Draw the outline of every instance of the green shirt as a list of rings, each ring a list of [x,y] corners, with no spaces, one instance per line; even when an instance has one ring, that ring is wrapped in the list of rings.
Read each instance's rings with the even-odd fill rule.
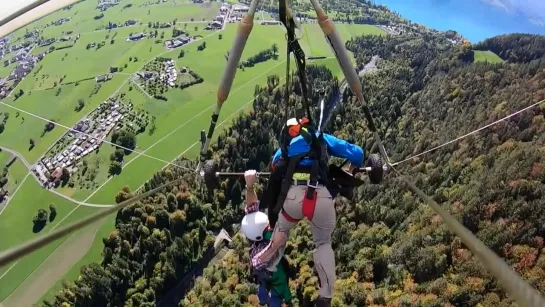
[[[291,295],[289,287],[289,281],[286,272],[283,261],[280,261],[277,266],[276,272],[273,272],[270,281],[270,286],[272,290],[279,296],[283,298],[285,302],[291,302]],[[273,232],[273,230],[269,230],[264,233],[264,240],[271,240]]]

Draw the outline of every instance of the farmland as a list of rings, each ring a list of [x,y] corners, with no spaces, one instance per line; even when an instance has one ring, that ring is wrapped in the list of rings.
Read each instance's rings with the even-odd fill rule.
[[[134,192],[168,162],[182,155],[191,158],[197,156],[199,131],[207,128],[212,110],[216,103],[216,92],[236,30],[237,24],[227,24],[222,31],[203,31],[205,24],[217,15],[220,3],[195,4],[177,1],[145,6],[143,1],[122,2],[101,12],[95,9],[96,1],[84,1],[67,10],[61,10],[13,33],[13,39],[22,38],[27,30],[39,29],[44,37],[60,37],[71,31],[79,37],[72,47],[49,52],[18,85],[14,93],[21,91],[25,94],[16,99],[13,94],[1,101],[11,106],[0,105],[0,113],[6,112],[10,114],[0,138],[0,145],[11,148],[23,155],[31,164],[35,164],[67,131],[65,127],[72,127],[106,100],[113,97],[148,112],[155,122],[136,137],[136,151],[125,156],[120,174],[112,177],[107,173],[111,155],[116,150],[111,144],[105,144],[85,158],[97,171],[94,183],[84,186],[77,184],[71,188],[67,186],[52,191],[44,190],[32,175],[21,182],[27,170],[18,160],[9,172],[21,186],[0,217],[0,231],[15,234],[0,243],[1,251],[37,236],[32,228],[33,218],[39,209],[47,210],[50,203],[56,206],[56,217],[37,233],[42,234],[85,217],[101,209],[86,204],[112,204],[121,187],[127,186]],[[75,234],[72,239],[60,239],[35,253],[0,269],[0,301],[17,302],[28,289],[40,289],[27,299],[37,301],[51,287],[59,289],[60,279],[51,280],[45,286],[42,276],[55,266],[48,257],[55,257],[59,252],[70,253],[76,249],[90,249],[83,257],[65,260],[77,264],[71,268],[59,267],[59,274],[70,280],[77,278],[79,267],[92,261],[99,261],[103,246],[102,239],[113,227],[113,217]],[[231,93],[218,121],[219,129],[225,128],[239,112],[250,109],[255,86],[265,84],[268,75],[283,75],[286,59],[284,33],[281,27],[256,24],[240,61],[244,61],[274,44],[278,45],[278,57],[238,70]],[[145,65],[158,57],[173,58],[176,68],[189,67],[203,77],[203,82],[183,89],[174,87],[162,94],[165,99],[157,99],[145,94],[132,79]],[[186,27],[190,35],[203,35],[194,42],[170,51],[157,41],[164,31],[165,40],[171,38],[172,28],[157,29],[159,37],[132,41],[126,41],[131,34],[143,32],[152,33],[149,22],[173,22],[175,18],[179,29]],[[333,57],[333,53],[325,41],[318,25],[307,23],[304,27],[306,38],[301,41],[307,55]],[[374,26],[344,24],[336,26],[344,41],[354,35],[385,33]],[[109,22],[123,22],[133,18],[139,19],[135,25],[105,30]],[[107,82],[97,83],[95,77],[109,73],[112,67],[119,68]],[[70,21],[57,26],[43,27],[54,21],[70,17]],[[56,123],[53,129],[45,131],[45,119]],[[0,70],[0,77],[8,76],[11,65]],[[49,47],[37,47],[31,54],[42,54]],[[333,66],[335,59],[326,59],[317,62]],[[75,110],[80,99],[85,102],[80,110]],[[0,153],[0,162],[7,160],[7,154]],[[64,197],[83,202],[77,204]],[[198,50],[205,41],[206,48]],[[12,192],[16,186],[9,186]],[[105,15],[95,20],[99,14]]]

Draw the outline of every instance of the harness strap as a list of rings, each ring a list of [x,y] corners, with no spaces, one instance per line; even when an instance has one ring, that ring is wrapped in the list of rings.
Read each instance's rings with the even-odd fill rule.
[[[292,223],[296,223],[300,221],[300,219],[296,219],[292,217],[283,209],[282,208],[281,213],[285,219]]]
[[[312,115],[308,101],[308,87],[306,81],[306,63],[305,54],[299,43],[295,38],[295,22],[292,15],[288,13],[286,0],[279,0],[279,19],[286,28],[287,32],[287,52],[288,64],[289,64],[291,52],[296,60],[296,63],[298,74],[300,81],[303,100],[303,104],[306,110],[307,116],[309,123],[312,123]],[[286,80],[287,85],[286,90],[286,111],[284,123],[287,119],[288,108],[289,100],[289,93],[287,92],[289,79]],[[289,65],[287,66],[287,76],[289,76]]]
[[[302,157],[306,156],[306,154],[300,154],[302,155],[295,156],[290,158],[285,172],[280,191],[278,198],[273,210],[272,215],[274,216],[278,215],[283,207],[283,205],[293,181],[292,177],[295,171],[296,167],[300,161]]]

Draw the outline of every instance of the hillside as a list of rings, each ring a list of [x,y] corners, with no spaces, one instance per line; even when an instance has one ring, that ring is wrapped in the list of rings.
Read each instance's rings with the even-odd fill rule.
[[[504,60],[515,63],[527,63],[533,60],[539,59],[545,57],[545,37],[540,35],[522,34],[517,33],[511,34],[502,35],[490,38],[473,46],[475,50],[482,50],[484,51],[489,50],[495,53]]]

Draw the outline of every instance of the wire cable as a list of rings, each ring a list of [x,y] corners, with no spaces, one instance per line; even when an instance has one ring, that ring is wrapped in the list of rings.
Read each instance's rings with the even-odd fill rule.
[[[161,190],[166,187],[181,181],[183,177],[170,181],[145,193],[140,194],[111,207],[101,211],[81,220],[43,236],[37,238],[10,249],[4,252],[0,253],[0,267],[1,267],[34,251],[64,236],[83,228],[84,227],[134,203]]]
[[[461,240],[482,264],[499,282],[503,287],[517,302],[520,306],[539,307],[545,306],[545,299],[538,291],[525,281],[498,256],[491,250],[470,231],[453,217],[436,202],[421,190],[407,178],[400,173],[391,163],[389,167],[407,184],[409,188],[421,198],[441,217],[443,221],[454,234],[458,236]]]
[[[392,166],[396,166],[426,154],[437,150],[450,144],[454,143],[471,135],[473,135],[481,131],[497,124],[523,112],[528,110],[545,102],[545,99],[544,99],[524,108],[517,111],[511,114],[493,122],[477,129],[440,145],[427,150],[423,152],[407,158],[403,160],[390,164]]]
[[[164,163],[168,165],[177,167],[185,170],[189,170],[189,168],[181,166],[163,159],[158,158],[147,154],[142,151],[131,149],[114,143],[102,138],[96,137],[92,135],[82,132],[61,124],[55,122],[45,118],[33,113],[26,111],[4,102],[0,101],[0,105],[1,104],[31,116],[53,124],[75,133],[78,133],[86,136],[92,139],[106,143],[118,148],[141,155],[160,162]]]

